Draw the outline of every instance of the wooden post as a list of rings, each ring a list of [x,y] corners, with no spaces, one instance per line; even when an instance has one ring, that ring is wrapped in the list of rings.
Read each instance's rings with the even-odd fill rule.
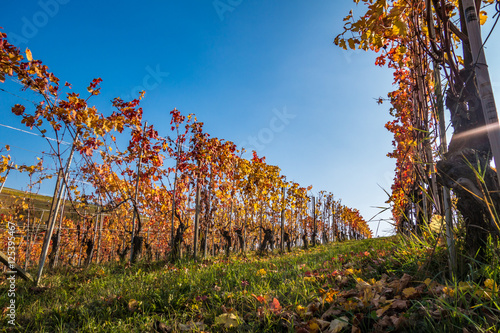
[[[314,247],[316,244],[316,236],[317,230],[316,221],[315,196],[313,196],[312,199],[312,204],[313,222],[313,235],[312,246]]]
[[[5,265],[11,269],[5,273],[8,274],[19,274],[24,280],[28,281],[33,282],[33,277],[17,264],[14,262],[9,261],[9,257],[7,255],[0,251],[0,262],[1,262]]]
[[[200,173],[199,171],[198,176],[198,177],[196,181],[196,190],[195,207],[195,211],[194,232],[194,236],[193,253],[193,257],[196,262],[197,256],[198,243],[199,233],[199,229],[200,207],[200,193],[201,189],[200,182]],[[200,166],[200,161],[198,161],[198,169]]]
[[[140,170],[142,162],[142,145],[140,148],[139,158],[137,166],[137,171],[136,180],[135,191],[134,200],[133,204],[134,208],[132,220],[131,246],[130,249],[130,261],[132,264],[135,260],[134,248],[135,240],[135,225],[136,215],[138,215],[137,201],[138,194],[138,190],[140,179]],[[147,126],[147,122],[145,122],[143,132],[145,132]],[[141,217],[137,216],[137,219]]]
[[[49,266],[51,269],[57,266],[60,249],[60,241],[61,237],[60,233],[61,233],[62,222],[64,218],[65,205],[66,201],[66,193],[63,193],[63,199],[61,211],[59,215],[59,221],[57,231],[57,237],[56,246],[54,249],[54,243],[53,246],[52,251],[56,251],[53,253],[49,254]]]
[[[103,215],[101,211],[99,214],[99,234],[98,239],[97,250],[96,261],[98,265],[100,262],[100,255],[101,245],[102,235],[103,219]],[[102,205],[101,208],[102,210]]]
[[[61,197],[64,192],[66,188],[66,183],[76,144],[77,138],[75,138],[67,163],[65,173],[62,168],[59,171],[58,178],[56,183],[56,187],[54,193],[51,210],[49,214],[49,219],[39,263],[39,267],[35,283],[37,286],[40,282],[40,281],[47,254],[55,224],[55,220],[61,203]]]
[[[480,26],[476,6],[474,0],[463,0],[463,7],[464,13],[472,56],[477,85],[482,106],[484,118],[492,152],[495,162],[497,177],[500,185],[500,130],[497,111],[492,87],[485,55],[484,48],[482,42]]]
[[[171,252],[174,247],[174,241],[175,235],[174,236],[175,231],[174,228],[175,208],[176,210],[175,203],[176,188],[177,182],[177,175],[178,167],[179,157],[181,150],[181,146],[180,142],[178,142],[176,162],[175,172],[174,179],[174,184],[172,194],[172,203],[171,224],[171,245],[170,243],[171,250]]]
[[[210,219],[211,217],[211,184],[208,188],[206,196],[207,200],[207,210],[206,214],[207,218],[206,217],[205,233],[204,237],[205,237],[203,253],[203,257],[205,258],[207,257],[208,247],[208,237],[209,233],[208,232]],[[210,184],[211,182],[212,176],[210,176]]]
[[[281,245],[280,247],[281,253],[284,253],[285,246],[284,239],[285,229],[284,231],[285,217],[285,187],[282,187],[282,200],[281,219]]]

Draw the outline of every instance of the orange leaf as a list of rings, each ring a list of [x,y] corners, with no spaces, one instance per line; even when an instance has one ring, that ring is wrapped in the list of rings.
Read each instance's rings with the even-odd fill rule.
[[[251,294],[258,302],[263,303],[265,302],[265,298],[261,295],[257,296],[255,294]]]
[[[273,300],[270,304],[269,306],[270,310],[276,314],[280,312],[282,309],[282,308],[279,302],[276,298],[273,298]]]

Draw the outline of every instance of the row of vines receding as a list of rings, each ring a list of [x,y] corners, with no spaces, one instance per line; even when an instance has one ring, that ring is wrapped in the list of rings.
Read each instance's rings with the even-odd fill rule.
[[[19,97],[20,103],[13,106],[12,111],[25,126],[47,139],[48,150],[36,165],[14,165],[15,156],[7,155],[8,146],[2,149],[1,184],[15,172],[22,172],[29,176],[30,182],[27,192],[20,195],[6,189],[2,192],[1,233],[5,247],[10,237],[15,237],[17,262],[28,268],[43,264],[43,244],[51,244],[47,259],[49,267],[88,265],[92,262],[125,261],[170,259],[174,261],[184,257],[195,257],[251,250],[263,252],[277,248],[290,251],[292,246],[306,247],[328,242],[371,237],[371,232],[359,211],[345,206],[330,193],[322,191],[316,196],[310,195],[310,188],[286,179],[277,166],[269,165],[254,152],[251,160],[242,157],[244,151],[231,142],[210,136],[193,114],[185,116],[175,109],[171,111],[170,131],[161,135],[155,127],[144,120],[140,104],[143,94],[129,102],[116,97],[112,102],[113,111],[106,115],[90,104],[92,97],[100,94],[101,79],[92,80],[85,97],[72,91],[70,83],[63,84],[40,60],[34,60],[28,48],[24,53],[8,42],[6,33],[0,33],[0,82],[5,84],[1,91]],[[58,178],[52,200],[35,194],[38,188],[50,178]],[[9,85],[22,85],[23,97],[9,90]],[[55,171],[46,167],[49,162],[56,165]],[[9,231],[8,225],[15,225],[14,232]]]

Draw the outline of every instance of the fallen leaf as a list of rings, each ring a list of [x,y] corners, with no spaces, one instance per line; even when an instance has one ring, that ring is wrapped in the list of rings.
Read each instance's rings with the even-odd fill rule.
[[[169,326],[164,323],[160,322],[161,321],[157,321],[153,324],[153,328],[154,328],[156,332],[163,333],[167,333],[172,332],[172,327]]]
[[[408,302],[406,300],[396,299],[391,305],[392,308],[394,309],[398,309],[403,310],[407,308],[408,306]]]
[[[398,317],[396,314],[390,317],[392,323],[397,330],[404,326],[404,325],[406,322],[405,318],[403,317]]]
[[[319,319],[313,319],[319,326],[321,330],[322,331],[326,329],[328,326],[329,328],[330,323],[331,322]]]
[[[411,287],[407,288],[405,288],[402,292],[404,296],[404,297],[408,299],[413,297],[418,294],[418,292],[415,288]]]
[[[251,296],[253,296],[258,302],[263,303],[265,302],[265,297],[261,295],[257,296],[255,294],[251,294]]]
[[[376,311],[377,317],[381,317],[391,306],[391,304],[389,304],[381,308]]]
[[[342,311],[333,306],[332,305],[321,317],[321,319],[326,321],[330,321],[335,317],[336,317],[342,313]]]
[[[137,300],[133,299],[131,299],[128,303],[128,310],[131,312],[135,312],[137,309],[139,305],[139,302]]]
[[[236,313],[224,313],[216,318],[215,324],[219,325],[220,324],[224,325],[224,327],[229,328],[234,327],[238,327],[242,321],[242,319],[240,319]]]
[[[349,325],[349,319],[345,316],[343,316],[339,318],[332,321],[327,332],[330,333],[337,333]]]
[[[273,298],[273,300],[269,305],[270,310],[274,313],[276,314],[280,312],[282,309],[282,308],[279,302],[276,298]]]
[[[318,324],[315,320],[310,320],[307,326],[310,332],[313,333],[317,333],[320,329],[319,325]]]

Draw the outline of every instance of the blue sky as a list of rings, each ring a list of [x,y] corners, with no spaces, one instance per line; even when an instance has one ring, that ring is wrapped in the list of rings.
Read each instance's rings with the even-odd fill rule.
[[[390,119],[387,104],[378,106],[374,100],[391,90],[392,77],[390,71],[374,65],[375,54],[361,51],[344,51],[332,44],[334,37],[342,31],[342,19],[355,5],[350,1],[271,1],[267,0],[173,1],[149,1],[143,5],[135,1],[105,1],[43,0],[21,5],[12,1],[2,4],[0,23],[10,40],[23,50],[27,47],[62,80],[72,83],[74,91],[84,93],[89,82],[96,77],[102,77],[102,95],[91,100],[103,113],[111,110],[109,101],[115,97],[135,97],[139,90],[146,90],[146,97],[142,103],[145,119],[159,129],[161,135],[168,135],[169,112],[175,107],[185,114],[194,113],[205,125],[205,130],[213,136],[225,139],[266,156],[266,161],[281,168],[284,175],[304,186],[313,185],[313,194],[323,190],[330,191],[347,206],[359,209],[366,221],[378,212],[388,198],[381,187],[390,192],[395,162],[385,155],[392,150],[390,133],[383,126]],[[30,163],[47,146],[43,139],[2,127],[0,131],[0,143],[11,145],[10,155],[19,163]],[[3,92],[0,99],[1,124],[20,128],[19,120],[9,112],[11,105],[24,102]],[[18,175],[12,173],[5,186],[21,188],[26,182]],[[491,37],[491,49],[498,52],[498,30]],[[493,78],[500,70],[487,53]],[[17,94],[20,88],[11,82],[3,86]],[[388,223],[381,223],[379,234],[392,230]],[[41,193],[51,194],[52,187],[41,188]],[[375,233],[378,222],[371,222],[370,226]],[[391,213],[385,212],[380,217],[389,218]]]

